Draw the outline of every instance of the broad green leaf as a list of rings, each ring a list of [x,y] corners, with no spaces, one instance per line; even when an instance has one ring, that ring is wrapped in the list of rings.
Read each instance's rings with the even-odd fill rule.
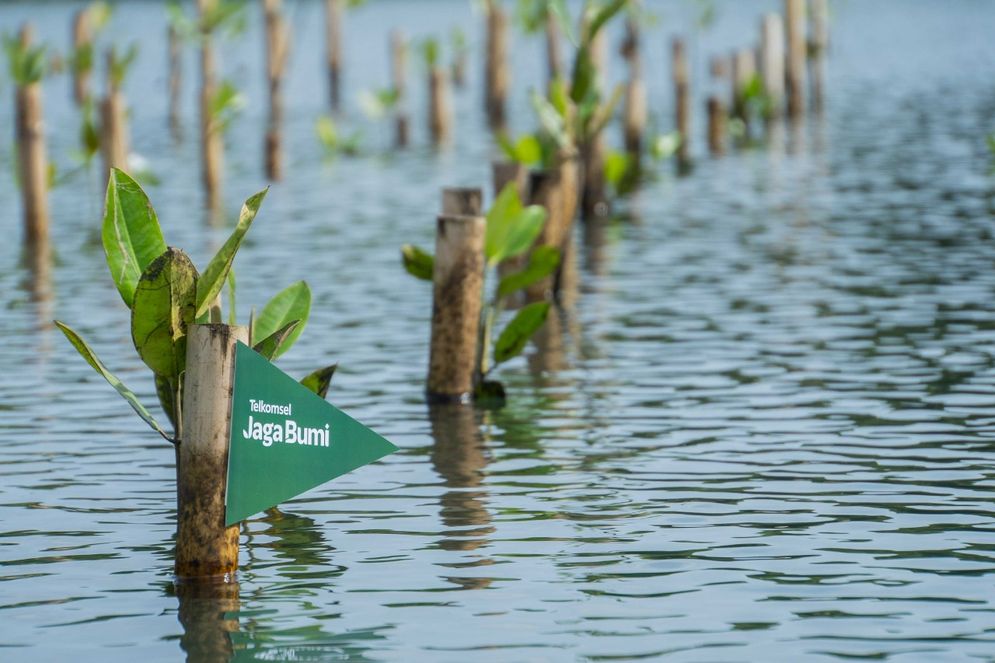
[[[541,232],[548,213],[542,206],[534,205],[523,209],[515,184],[511,181],[503,189],[488,212],[485,239],[485,255],[489,264],[493,266],[508,258],[519,255],[529,249]]]
[[[606,157],[604,163],[604,172],[606,181],[617,189],[619,187],[629,168],[630,162],[630,158],[626,153],[618,151],[611,151]]]
[[[570,97],[575,103],[579,103],[588,96],[589,92],[593,89],[597,73],[591,54],[589,45],[585,44],[578,49],[571,77]]]
[[[174,441],[142,404],[138,400],[134,393],[129,389],[115,376],[107,369],[89,346],[76,332],[60,321],[55,321],[55,323],[88,364],[102,376],[131,406],[140,417],[151,427],[164,438],[170,442]]]
[[[533,134],[525,134],[519,138],[514,147],[514,151],[517,156],[516,160],[520,163],[526,165],[534,164],[540,161],[542,156],[542,150],[538,139]]]
[[[494,351],[494,359],[495,365],[500,364],[520,354],[531,337],[542,325],[546,320],[551,304],[547,302],[535,302],[521,308],[500,334],[495,344]]]
[[[326,397],[332,377],[337,368],[337,363],[333,365],[317,370],[301,380],[300,384],[312,391],[322,398]]]
[[[429,281],[433,281],[434,261],[434,257],[422,249],[413,245],[407,244],[401,247],[402,260],[404,267],[409,273],[417,278]]]
[[[289,286],[272,298],[255,318],[252,337],[261,341],[276,333],[293,321],[299,322],[277,346],[271,358],[275,359],[290,349],[302,332],[308,321],[311,305],[311,292],[306,282],[300,281]]]
[[[265,337],[253,346],[254,350],[267,359],[273,361],[276,357],[277,353],[280,348],[301,324],[301,320],[293,320],[271,334]]]
[[[252,195],[243,205],[237,225],[232,234],[210,262],[199,280],[197,285],[196,312],[195,318],[199,318],[208,312],[215,299],[223,288],[236,253],[245,235],[249,229],[269,188]]]
[[[193,324],[198,273],[192,262],[184,252],[178,249],[170,248],[150,264],[143,273],[136,288],[132,309],[131,330],[134,345],[143,362],[156,374],[174,381],[184,369],[186,358],[186,335],[188,325]]]
[[[550,246],[538,246],[531,254],[528,265],[522,270],[501,279],[498,288],[498,297],[504,297],[540,281],[554,273],[560,263],[560,252],[558,248]]]
[[[167,250],[155,212],[146,194],[135,180],[121,170],[112,167],[109,177],[102,234],[102,241],[112,277],[126,305],[131,308],[134,298],[135,289],[142,274],[151,262]]]

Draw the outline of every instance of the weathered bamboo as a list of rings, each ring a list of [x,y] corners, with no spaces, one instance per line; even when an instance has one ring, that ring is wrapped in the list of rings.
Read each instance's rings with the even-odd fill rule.
[[[495,199],[509,182],[514,182],[519,196],[520,200],[527,200],[528,169],[522,163],[511,161],[494,161],[492,164],[492,178],[493,194]]]
[[[530,173],[529,187],[530,191],[530,204],[543,206],[547,212],[547,219],[539,236],[536,240],[535,246],[547,246],[562,247],[564,230],[566,225],[563,219],[564,205],[561,172],[557,167],[549,170],[534,171]],[[555,292],[555,277],[551,276],[526,288],[526,300],[531,301],[539,301],[552,298]]]
[[[725,78],[728,74],[728,63],[727,58],[720,56],[713,56],[709,62],[709,67],[710,75],[715,79],[720,79]]]
[[[621,51],[629,65],[629,79],[626,86],[623,113],[623,134],[625,149],[634,168],[639,171],[644,140],[644,134],[647,121],[647,97],[646,88],[642,78],[642,66],[639,48],[639,36],[638,27],[634,18],[630,17],[626,22],[626,37]]]
[[[397,94],[397,98],[395,118],[395,146],[400,147],[406,147],[409,142],[409,123],[406,108],[406,68],[407,50],[404,35],[400,32],[394,29],[390,34],[390,52],[392,85]]]
[[[504,128],[506,121],[506,99],[510,83],[510,74],[508,66],[508,18],[499,0],[487,0],[486,9],[485,101],[485,108],[490,126],[494,128]]]
[[[606,149],[603,136],[600,132],[597,136],[589,137],[580,147],[580,153],[583,169],[582,213],[585,218],[604,215],[608,213],[607,191],[605,177],[605,161]],[[600,89],[605,78],[607,65],[607,53],[605,37],[605,31],[601,30],[591,44],[591,57],[596,73],[596,84]]]
[[[692,114],[691,104],[690,75],[688,59],[684,40],[680,37],[672,39],[672,75],[675,92],[675,127],[680,137],[680,141],[677,153],[678,165],[683,166],[689,165],[690,159],[691,119]]]
[[[168,28],[168,58],[169,66],[168,85],[169,107],[169,127],[174,138],[180,135],[180,102],[182,87],[182,54],[180,37],[174,26],[170,24]]]
[[[248,327],[211,324],[188,326],[186,366],[183,395],[182,428],[177,471],[178,494],[175,574],[179,579],[209,578],[233,580],[238,565],[238,526],[225,527],[225,502],[229,436],[236,341],[248,342]]]
[[[447,216],[478,216],[482,215],[483,190],[479,188],[469,187],[450,187],[442,189],[442,215]]]
[[[114,55],[110,50],[107,54],[107,94],[100,104],[101,124],[101,152],[104,165],[104,186],[109,176],[111,168],[128,169],[127,162],[129,150],[128,139],[126,106],[124,98],[118,84],[111,72]]]
[[[486,222],[482,216],[455,216],[443,215],[438,217],[433,278],[433,304],[427,396],[430,402],[453,402],[468,403],[473,397],[484,272],[484,245]]]
[[[341,28],[343,8],[342,0],[325,0],[326,55],[329,79],[329,87],[330,101],[332,110],[337,112],[340,108],[341,96],[342,34]]]
[[[282,0],[263,0],[266,37],[267,69],[267,80],[269,92],[269,113],[264,148],[266,172],[270,180],[282,179],[283,169],[282,129],[283,117],[282,82],[289,50],[289,40],[288,29],[282,15]]]
[[[804,111],[804,97],[806,54],[805,21],[805,0],[785,0],[785,14],[787,49],[786,74],[788,101],[788,114],[793,118],[800,116]]]
[[[215,58],[210,32],[205,30],[201,35],[200,63],[201,67],[200,120],[202,163],[202,178],[208,207],[216,212],[220,207],[222,198],[221,190],[224,154],[222,131],[212,117],[212,103],[217,91]],[[216,4],[218,0],[197,0],[198,9],[202,19]]]
[[[82,8],[74,16],[72,32],[72,43],[74,55],[78,58],[85,50],[91,50],[90,56],[92,59],[92,28],[90,20],[90,12],[88,8]],[[73,97],[77,105],[83,105],[90,96],[90,79],[92,66],[83,68],[76,61],[73,65],[73,74],[72,78],[73,88]]]
[[[816,112],[823,109],[825,96],[825,58],[829,40],[828,0],[811,0],[811,42],[809,50],[810,58],[812,104]]]
[[[767,110],[769,117],[781,116],[783,110],[785,91],[785,60],[784,51],[785,47],[784,26],[782,18],[779,14],[771,13],[764,16],[761,27],[760,67],[765,95],[769,102]]]
[[[560,48],[560,30],[557,18],[552,10],[547,10],[546,14],[544,26],[546,45],[548,72],[548,82],[551,84],[563,75],[563,67]]]
[[[726,110],[721,100],[715,96],[710,96],[707,101],[708,129],[708,142],[710,153],[714,156],[722,155],[725,151],[726,123]]]
[[[28,245],[47,244],[49,220],[47,193],[48,185],[48,164],[45,141],[41,80],[18,86],[15,95],[15,121],[18,162],[23,203],[24,237]],[[22,48],[27,48],[32,44],[34,33],[31,24],[26,24],[20,31],[19,37]]]
[[[449,95],[448,78],[445,71],[442,67],[433,67],[429,76],[429,106],[428,110],[429,120],[429,130],[433,144],[438,145],[447,143],[451,136],[452,113]]]
[[[732,115],[743,122],[746,135],[749,135],[750,123],[750,110],[747,106],[747,92],[750,84],[756,75],[756,52],[752,49],[744,49],[736,52],[732,59]]]

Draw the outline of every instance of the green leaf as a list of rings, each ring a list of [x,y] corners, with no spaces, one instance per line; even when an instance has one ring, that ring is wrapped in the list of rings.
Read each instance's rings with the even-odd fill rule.
[[[136,350],[143,361],[155,374],[174,381],[184,369],[186,357],[186,335],[188,325],[193,324],[198,274],[195,267],[187,255],[179,249],[171,248],[151,263],[143,273],[136,288],[132,309],[131,328],[132,337]]]
[[[618,151],[610,151],[606,157],[604,163],[604,172],[606,181],[615,188],[619,187],[629,168],[630,164],[630,158],[626,153]]]
[[[151,262],[167,250],[155,212],[147,196],[137,182],[121,170],[112,167],[109,177],[102,233],[102,241],[112,277],[125,304],[131,309],[136,286],[142,274]]]
[[[301,320],[293,320],[271,334],[265,337],[259,342],[254,345],[253,349],[270,361],[275,360],[280,348],[301,324]]]
[[[628,0],[613,0],[612,2],[599,8],[591,21],[589,25],[588,32],[589,39],[593,39],[604,25],[623,9],[628,4]]]
[[[161,406],[173,427],[174,431],[178,431],[177,408],[176,400],[177,392],[174,382],[160,375],[155,375],[154,378],[157,395]]]
[[[532,103],[538,118],[540,126],[544,132],[554,139],[560,147],[568,147],[571,142],[564,119],[553,104],[534,90],[532,90],[531,95]]]
[[[508,182],[488,211],[485,240],[485,255],[490,266],[496,265],[506,259],[519,255],[529,249],[542,230],[548,213],[542,206],[534,205],[523,209],[515,183]]]
[[[333,365],[317,370],[301,380],[300,384],[312,391],[320,397],[325,398],[327,394],[332,377],[337,368],[337,363]]]
[[[546,320],[551,304],[547,302],[535,302],[521,308],[500,334],[495,344],[494,353],[495,365],[505,362],[521,353],[529,339],[542,325]]]
[[[139,401],[133,392],[129,389],[115,376],[107,369],[89,346],[76,332],[60,321],[55,321],[55,323],[88,364],[102,376],[131,406],[142,419],[160,435],[170,442],[175,442],[148,411]]]
[[[288,335],[282,338],[271,358],[275,359],[290,349],[304,329],[308,320],[311,306],[311,292],[306,282],[300,281],[289,286],[272,298],[255,318],[252,335],[253,339],[264,339],[276,333],[293,321],[298,322]]]
[[[420,279],[429,281],[433,281],[434,261],[434,257],[430,254],[418,247],[408,244],[401,247],[401,251],[403,264],[408,273]]]
[[[249,229],[269,188],[255,194],[244,202],[237,225],[232,234],[210,262],[198,282],[197,286],[196,313],[195,317],[199,318],[208,312],[215,299],[223,288],[236,253],[245,235]]]
[[[236,298],[236,284],[235,271],[233,268],[229,273],[227,281],[229,297],[229,319],[228,324],[234,327],[237,323]]]
[[[514,147],[517,156],[516,160],[520,163],[526,165],[534,164],[540,161],[542,156],[542,150],[538,138],[531,134],[525,134],[519,138]]]
[[[560,263],[561,256],[558,248],[550,246],[538,246],[531,254],[528,265],[522,270],[501,279],[498,288],[498,297],[504,297],[538,282],[554,273]]]

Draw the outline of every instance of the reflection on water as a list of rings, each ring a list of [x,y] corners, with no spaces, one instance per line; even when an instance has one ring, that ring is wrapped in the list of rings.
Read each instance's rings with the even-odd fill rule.
[[[172,589],[178,600],[178,619],[183,628],[183,634],[180,640],[181,649],[185,652],[187,661],[223,662],[231,660],[234,653],[232,635],[239,627],[237,616],[240,605],[238,583],[177,583]]]

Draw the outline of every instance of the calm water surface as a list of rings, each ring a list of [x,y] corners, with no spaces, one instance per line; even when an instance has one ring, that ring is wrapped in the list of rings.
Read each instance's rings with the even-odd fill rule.
[[[485,184],[492,147],[482,126],[477,62],[468,89],[457,96],[459,145],[439,155],[423,147],[390,154],[388,129],[348,116],[366,134],[367,158],[324,162],[313,138],[313,120],[324,106],[319,3],[287,2],[297,34],[289,82],[288,181],[273,187],[238,263],[241,317],[295,279],[307,279],[315,293],[313,316],[300,342],[280,363],[296,376],[338,360],[331,400],[402,447],[399,453],[244,523],[239,588],[218,598],[176,593],[171,580],[175,504],[173,454],[77,356],[49,321],[56,316],[80,328],[111,367],[150,404],[152,384],[131,347],[127,314],[109,280],[96,233],[101,205],[96,174],[76,173],[52,193],[54,259],[32,271],[19,260],[19,204],[10,174],[10,87],[6,82],[0,108],[0,221],[8,239],[0,245],[0,655],[3,661],[341,660],[558,661],[654,658],[695,661],[834,660],[995,661],[995,366],[995,179],[982,136],[995,128],[995,12],[982,0],[835,2],[830,104],[823,118],[774,130],[767,145],[714,161],[702,155],[692,176],[676,179],[669,168],[622,208],[625,218],[577,229],[577,277],[564,308],[525,356],[501,369],[512,398],[499,412],[429,411],[422,400],[432,294],[398,267],[398,246],[408,240],[430,246],[440,186]],[[113,19],[123,35],[142,35],[142,53],[128,82],[135,147],[163,180],[149,189],[170,243],[184,247],[202,266],[229,231],[208,226],[201,204],[194,140],[194,56],[187,55],[186,141],[174,145],[165,129],[163,20],[159,3],[125,3]],[[463,1],[383,2],[350,15],[347,86],[350,93],[386,82],[386,30],[399,24],[414,36],[461,23],[475,36],[478,20]],[[260,187],[263,112],[258,15],[245,35],[223,47],[224,68],[252,102],[230,135],[226,192],[228,211]],[[751,44],[759,16],[780,2],[721,2],[719,23],[693,41],[701,96],[707,55]],[[668,38],[691,25],[686,4],[660,2],[661,23],[647,36],[647,71],[656,122],[669,128]],[[44,87],[52,150],[63,174],[72,171],[77,122],[65,78],[52,78]],[[42,37],[63,48],[75,4],[7,2],[0,9],[3,31],[32,14]],[[517,38],[513,124],[521,132],[531,127],[526,88],[542,81],[541,42]],[[414,130],[424,146],[422,72],[415,69]]]

